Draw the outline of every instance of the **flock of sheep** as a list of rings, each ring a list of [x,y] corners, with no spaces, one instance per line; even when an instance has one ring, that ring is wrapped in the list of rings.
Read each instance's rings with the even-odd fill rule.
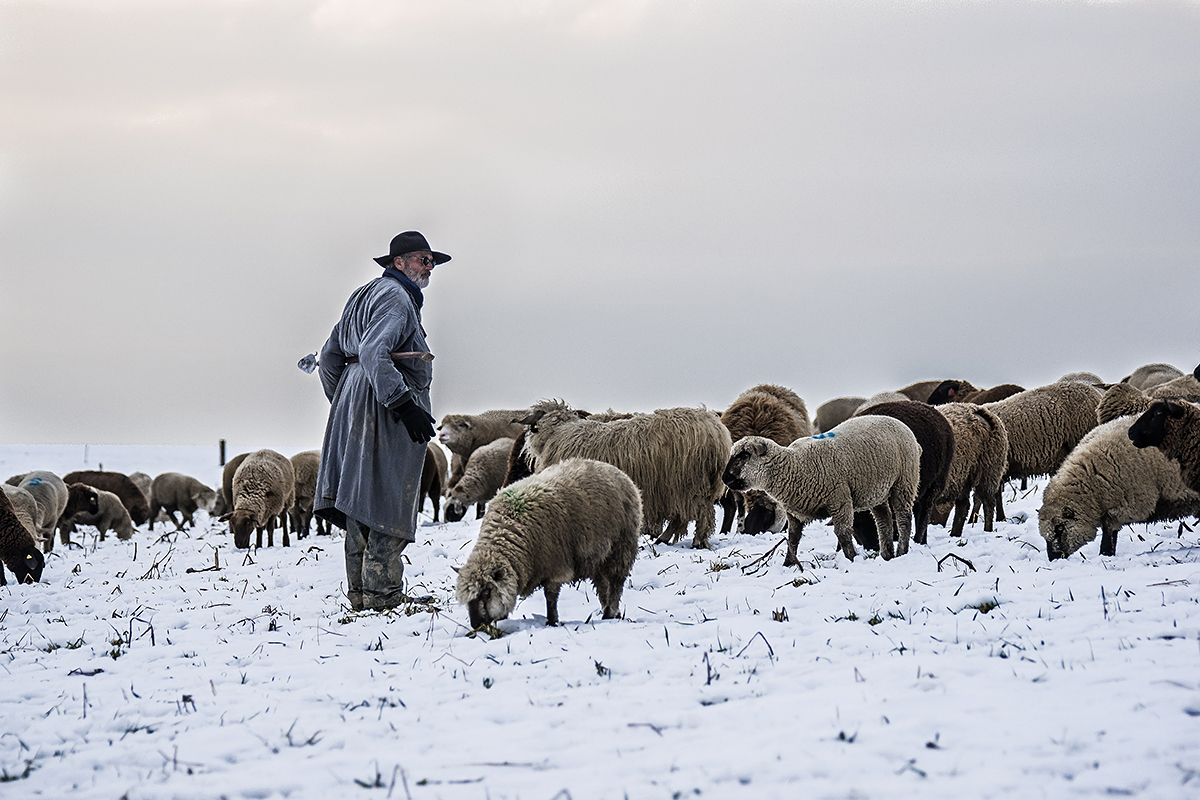
[[[1002,483],[1051,474],[1038,515],[1049,559],[1064,558],[1101,535],[1100,554],[1115,555],[1118,530],[1130,523],[1180,519],[1200,514],[1200,369],[1188,375],[1168,365],[1153,363],[1110,385],[1091,373],[1075,373],[1033,390],[1010,384],[981,390],[962,380],[927,381],[870,397],[841,397],[821,405],[811,421],[804,400],[788,388],[764,383],[742,393],[722,414],[700,408],[669,408],[647,413],[587,413],[554,399],[530,407],[444,417],[438,441],[428,445],[420,499],[430,498],[435,522],[444,496],[446,520],[459,521],[473,504],[482,520],[479,538],[457,578],[456,594],[477,627],[509,616],[519,598],[544,590],[548,624],[556,624],[561,584],[592,580],[606,618],[619,617],[620,597],[643,535],[659,543],[677,543],[693,526],[692,547],[707,548],[716,530],[716,504],[723,508],[722,534],[734,526],[750,534],[787,529],[786,565],[797,564],[797,547],[807,522],[829,519],[843,555],[852,560],[862,547],[890,560],[927,541],[929,524],[946,525],[954,538],[982,511],[985,532],[1003,517]],[[219,492],[176,472],[157,476],[86,471],[62,476],[41,470],[9,478],[0,495],[0,561],[22,582],[39,580],[56,531],[64,544],[79,524],[128,538],[136,525],[169,519],[181,530],[201,508],[228,522],[236,547],[248,548],[252,531],[272,545],[276,525],[302,538],[310,531],[319,453],[309,450],[288,458],[270,449],[238,455],[226,464]]]

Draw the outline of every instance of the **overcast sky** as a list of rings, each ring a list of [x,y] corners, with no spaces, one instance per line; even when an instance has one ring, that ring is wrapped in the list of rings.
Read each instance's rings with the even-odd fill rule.
[[[721,410],[748,386],[768,380],[794,388],[810,405],[940,377],[1035,386],[1083,369],[1115,382],[1142,363],[1166,361],[1190,372],[1200,360],[1200,3],[897,3],[515,0],[217,0],[0,2],[0,441],[11,443],[231,443],[231,448],[320,446],[328,406],[317,381],[294,364],[323,343],[352,289],[379,274],[372,260],[398,231],[417,228],[454,260],[433,272],[424,318],[435,360],[434,415],[524,406],[551,395],[589,409],[641,410],[702,403]]]

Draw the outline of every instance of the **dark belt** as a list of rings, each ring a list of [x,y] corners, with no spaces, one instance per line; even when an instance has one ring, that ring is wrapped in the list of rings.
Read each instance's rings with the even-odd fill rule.
[[[435,359],[432,353],[424,351],[411,351],[409,352],[393,352],[389,354],[394,363],[398,364],[404,360],[419,360],[428,363]],[[356,363],[360,360],[358,356],[348,356],[344,359],[346,364]]]

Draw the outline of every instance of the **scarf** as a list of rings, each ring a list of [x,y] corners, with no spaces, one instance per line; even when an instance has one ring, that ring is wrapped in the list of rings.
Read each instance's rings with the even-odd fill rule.
[[[420,311],[423,305],[423,295],[420,288],[408,277],[394,268],[394,266],[384,269],[383,276],[397,280],[410,296],[418,311]]]

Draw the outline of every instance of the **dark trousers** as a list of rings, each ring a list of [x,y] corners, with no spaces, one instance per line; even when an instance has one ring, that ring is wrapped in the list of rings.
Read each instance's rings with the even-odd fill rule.
[[[395,607],[404,601],[402,552],[410,541],[374,530],[347,516],[345,554],[347,577],[347,595],[353,610],[374,609],[381,610]]]

